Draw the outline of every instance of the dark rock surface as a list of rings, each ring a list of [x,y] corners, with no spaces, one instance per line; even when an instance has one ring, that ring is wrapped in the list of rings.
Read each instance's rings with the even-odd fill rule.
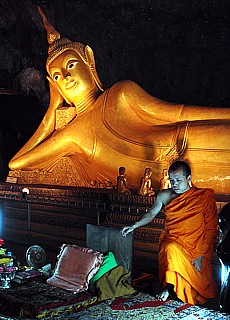
[[[90,45],[94,51],[98,73],[106,89],[119,80],[128,79],[135,81],[151,94],[161,99],[173,102],[199,105],[230,106],[230,35],[230,5],[228,0],[197,0],[189,2],[182,0],[167,0],[163,1],[153,0],[45,0],[41,1],[23,0],[0,0],[0,85],[1,139],[7,139],[3,132],[7,131],[8,136],[12,134],[12,125],[15,131],[24,133],[25,139],[34,132],[48,105],[48,87],[46,79],[45,63],[47,55],[47,43],[45,30],[35,5],[40,5],[47,17],[63,37]],[[0,152],[6,162],[20,147],[17,139],[6,141],[13,146],[11,152],[2,151],[2,141]],[[24,114],[28,105],[31,111],[28,115],[26,123],[23,119],[13,125],[13,117],[16,109]],[[2,96],[8,96],[15,90],[14,101],[7,103],[2,101]],[[5,113],[7,107],[10,112]],[[23,98],[18,98],[19,93]]]

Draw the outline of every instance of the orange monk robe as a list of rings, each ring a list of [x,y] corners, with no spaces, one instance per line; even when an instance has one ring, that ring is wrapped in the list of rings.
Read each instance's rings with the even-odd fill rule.
[[[194,187],[179,196],[168,204],[165,208],[165,213],[166,217],[165,228],[160,237],[158,260],[159,262],[159,274],[161,283],[165,286],[168,283],[173,284],[178,298],[185,302],[193,304],[206,302],[207,298],[211,298],[215,297],[217,292],[212,273],[211,260],[215,240],[217,232],[217,218],[218,218],[213,189],[201,189]],[[191,263],[200,256],[203,256],[201,271],[198,271]]]

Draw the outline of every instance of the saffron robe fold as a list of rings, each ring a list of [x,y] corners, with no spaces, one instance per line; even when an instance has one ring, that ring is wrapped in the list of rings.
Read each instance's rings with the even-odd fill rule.
[[[168,204],[165,208],[164,214],[166,215],[165,228],[160,237],[158,258],[159,264],[159,278],[164,287],[168,283],[173,284],[178,298],[185,302],[193,304],[206,302],[207,298],[212,298],[216,296],[216,285],[212,274],[211,259],[215,240],[217,233],[217,217],[218,219],[216,204],[213,189],[193,187],[186,192],[182,194]],[[199,271],[193,266],[192,262],[200,256],[203,256],[201,270]]]

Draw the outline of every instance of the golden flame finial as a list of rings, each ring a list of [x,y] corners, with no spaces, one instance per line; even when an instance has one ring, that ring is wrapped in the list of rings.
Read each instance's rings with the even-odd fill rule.
[[[49,67],[52,61],[58,56],[62,53],[70,49],[71,49],[77,52],[81,58],[83,62],[89,66],[90,70],[91,71],[95,82],[98,87],[101,91],[104,91],[102,84],[98,76],[95,66],[94,58],[93,57],[93,61],[88,57],[85,51],[87,46],[79,42],[73,42],[66,38],[61,38],[60,33],[57,31],[55,29],[48,21],[45,15],[39,6],[38,7],[38,11],[43,21],[43,23],[47,33],[47,39],[49,44],[48,51],[48,57],[46,61],[46,67],[48,74],[49,72]]]
[[[43,23],[45,27],[47,34],[47,39],[49,44],[53,44],[56,40],[60,39],[60,35],[58,31],[56,31],[54,27],[49,23],[45,15],[41,9],[39,5],[38,7],[38,11],[41,17],[42,17]]]

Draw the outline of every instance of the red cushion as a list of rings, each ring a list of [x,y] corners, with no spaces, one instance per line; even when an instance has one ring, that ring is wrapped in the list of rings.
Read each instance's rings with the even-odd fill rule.
[[[80,247],[76,245],[71,245],[63,245],[61,249],[56,267],[53,275],[51,278],[47,279],[47,283],[54,286],[70,291],[74,292],[78,292],[83,291],[88,289],[89,280],[96,274],[100,266],[103,261],[103,254],[90,248]]]

